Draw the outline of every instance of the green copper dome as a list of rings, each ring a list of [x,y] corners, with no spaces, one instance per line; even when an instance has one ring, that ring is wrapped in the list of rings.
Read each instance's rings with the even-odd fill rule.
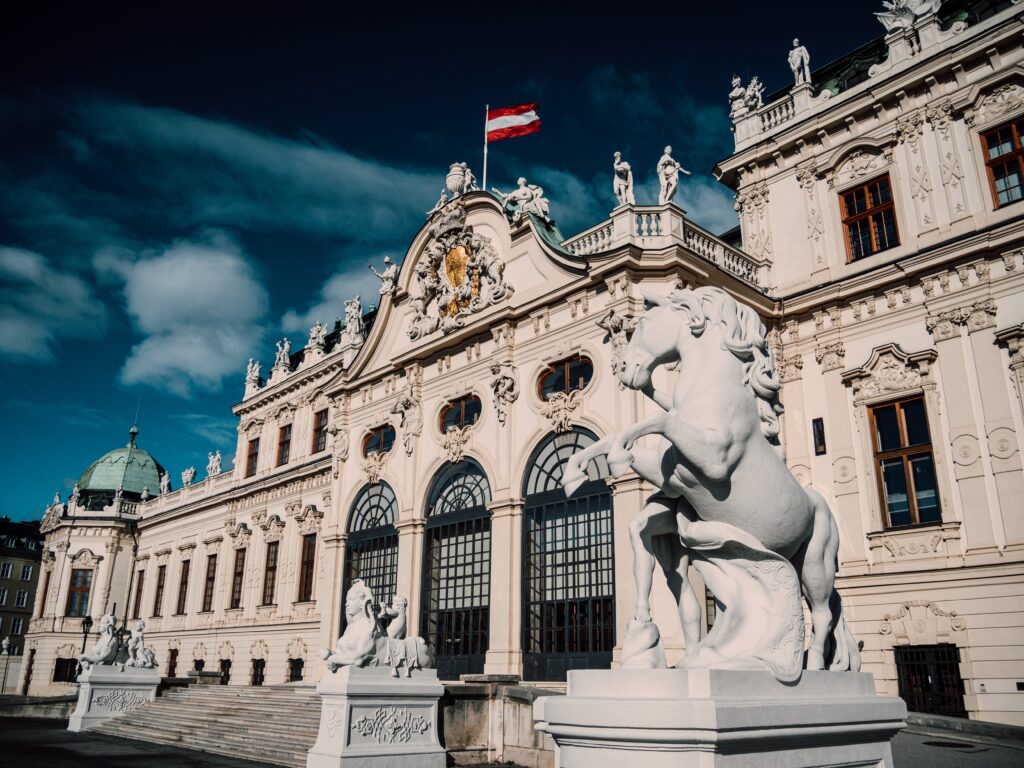
[[[150,496],[160,495],[160,476],[165,470],[151,455],[136,445],[137,427],[133,426],[130,431],[130,441],[126,446],[109,452],[91,464],[78,481],[79,492],[112,492],[120,488],[127,495],[141,495],[146,488]]]

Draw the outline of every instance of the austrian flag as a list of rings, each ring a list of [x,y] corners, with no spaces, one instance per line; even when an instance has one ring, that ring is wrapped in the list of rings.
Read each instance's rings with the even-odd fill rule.
[[[486,142],[492,142],[525,135],[539,131],[541,127],[541,121],[537,113],[538,106],[535,102],[515,106],[488,110],[486,125]]]

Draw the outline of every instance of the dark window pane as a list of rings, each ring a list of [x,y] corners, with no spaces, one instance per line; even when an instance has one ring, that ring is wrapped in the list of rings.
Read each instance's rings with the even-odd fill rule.
[[[1014,147],[1012,132],[1009,126],[992,132],[987,135],[988,157],[991,160],[1013,151]]]
[[[1010,162],[1004,163],[992,167],[995,187],[1000,206],[1020,200],[1024,197],[1024,188],[1019,164],[1015,159]]]
[[[930,442],[930,438],[923,399],[916,399],[901,403],[905,422],[908,446],[924,445]]]
[[[890,526],[909,525],[912,521],[910,515],[905,472],[902,458],[898,458],[881,462],[882,477],[886,504]]]
[[[874,409],[877,450],[884,451],[899,449],[901,445],[897,410],[895,405],[891,405]]]
[[[910,458],[911,469],[919,518],[919,523],[941,522],[941,516],[936,489],[936,484],[933,461],[931,454],[924,454]]]

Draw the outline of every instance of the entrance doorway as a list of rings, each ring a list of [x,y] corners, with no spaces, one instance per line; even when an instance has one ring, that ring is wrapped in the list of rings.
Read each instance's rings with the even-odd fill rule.
[[[959,648],[953,644],[935,644],[937,645],[898,646],[894,648],[900,697],[904,699],[909,711],[963,718],[967,717],[964,702],[964,687],[959,668]]]

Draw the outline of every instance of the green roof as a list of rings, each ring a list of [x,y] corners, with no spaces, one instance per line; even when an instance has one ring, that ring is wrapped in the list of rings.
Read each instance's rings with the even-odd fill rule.
[[[125,493],[141,494],[146,488],[152,497],[160,493],[160,476],[165,470],[150,454],[137,446],[135,441],[138,430],[134,425],[130,432],[130,441],[126,446],[109,452],[91,464],[78,481],[79,491],[115,491],[120,487]]]

